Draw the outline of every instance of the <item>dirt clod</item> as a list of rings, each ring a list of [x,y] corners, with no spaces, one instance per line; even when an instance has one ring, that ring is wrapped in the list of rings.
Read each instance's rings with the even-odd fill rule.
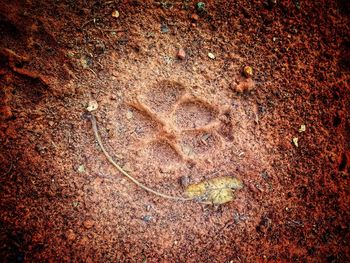
[[[6,120],[10,119],[13,115],[13,114],[10,107],[8,106],[3,106],[1,107],[0,108],[0,120]]]
[[[181,47],[178,51],[177,56],[178,58],[183,60],[184,59],[186,58],[186,54],[184,49],[182,48]]]
[[[86,229],[90,229],[94,226],[95,222],[91,219],[88,219],[84,221],[83,224]]]
[[[197,14],[193,14],[192,13],[191,18],[194,22],[197,22],[199,20],[199,16]]]
[[[66,236],[69,241],[74,241],[76,239],[76,235],[72,229],[70,229],[66,232]]]

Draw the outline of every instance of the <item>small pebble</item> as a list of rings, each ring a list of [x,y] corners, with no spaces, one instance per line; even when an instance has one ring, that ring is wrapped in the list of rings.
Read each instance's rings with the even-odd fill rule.
[[[296,137],[295,136],[292,140],[295,146],[298,147],[298,138]]]
[[[98,104],[96,100],[92,100],[88,102],[87,111],[91,112],[92,111],[96,110],[98,108]]]
[[[83,223],[84,227],[87,229],[89,229],[93,227],[95,223],[93,220],[89,219],[87,221],[86,219]]]
[[[213,53],[209,52],[208,55],[209,58],[211,59],[215,59],[215,55]]]
[[[78,170],[79,173],[84,173],[85,172],[85,168],[84,165],[80,165],[77,170]]]
[[[69,229],[66,233],[66,238],[70,241],[74,241],[76,239],[76,235],[72,229]]]
[[[161,27],[161,33],[168,33],[170,31],[168,26],[166,24],[162,24]]]
[[[192,13],[191,18],[193,21],[198,21],[199,20],[199,16],[197,14],[193,14]]]
[[[142,217],[142,220],[146,222],[150,222],[152,219],[153,218],[149,215],[146,215]]]
[[[186,54],[184,49],[182,48],[181,48],[178,50],[177,57],[182,60],[186,58]]]
[[[255,193],[259,193],[258,188],[252,183],[251,182],[248,186],[251,191]]]
[[[117,18],[121,15],[120,14],[119,11],[115,10],[112,12],[112,17]]]
[[[103,54],[105,51],[105,45],[102,43],[97,43],[95,46],[95,52],[98,54]]]
[[[299,129],[300,134],[301,132],[305,132],[306,130],[306,125],[302,124]]]
[[[190,180],[189,176],[182,176],[180,179],[181,186],[183,187],[187,187],[189,185],[190,181]]]
[[[253,76],[253,71],[252,67],[248,66],[245,66],[243,70],[245,76],[248,78]]]
[[[10,119],[13,115],[13,114],[10,107],[8,106],[3,106],[1,107],[0,108],[0,120],[6,120]]]
[[[274,6],[277,4],[277,0],[270,0],[268,1],[269,5],[269,6],[273,7]]]
[[[129,110],[126,112],[126,118],[129,120],[133,118],[133,112]]]

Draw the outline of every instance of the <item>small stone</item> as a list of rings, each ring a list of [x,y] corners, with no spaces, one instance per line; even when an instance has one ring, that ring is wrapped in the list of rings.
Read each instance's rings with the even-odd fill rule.
[[[35,147],[35,149],[38,153],[43,154],[44,154],[47,148],[43,145],[41,144],[37,144]]]
[[[249,185],[248,183],[248,187],[252,192],[257,193],[259,193],[258,188],[256,187],[257,186],[252,183],[250,183]]]
[[[197,14],[193,14],[192,13],[191,18],[193,21],[198,21],[199,20],[199,16]]]
[[[295,146],[298,147],[298,138],[296,137],[295,136],[292,140]]]
[[[93,220],[89,219],[87,221],[86,219],[83,223],[84,227],[87,229],[89,229],[93,227],[95,223]]]
[[[48,123],[51,127],[55,124],[54,123],[53,121],[49,121]]]
[[[126,118],[129,120],[133,118],[133,112],[129,110],[126,112]]]
[[[168,26],[166,24],[162,24],[161,27],[161,33],[168,33],[170,31]]]
[[[95,46],[95,50],[96,54],[103,54],[105,51],[105,45],[102,43],[97,43]]]
[[[77,170],[78,170],[79,173],[84,173],[85,172],[85,168],[84,165],[80,165]]]
[[[253,76],[253,71],[252,67],[248,66],[245,66],[243,70],[244,75],[248,78]]]
[[[3,106],[1,107],[0,108],[0,120],[6,120],[10,119],[13,115],[13,114],[10,107],[8,106]]]
[[[87,106],[86,110],[90,112],[96,110],[98,108],[98,104],[96,100],[92,100],[88,102],[88,106]]]
[[[180,179],[180,183],[182,187],[187,187],[189,185],[190,181],[190,180],[189,176],[182,176]]]
[[[300,134],[301,132],[305,132],[306,130],[306,125],[302,124],[299,129]]]
[[[186,58],[186,54],[184,49],[182,48],[181,48],[178,50],[177,57],[182,60]]]
[[[215,59],[215,55],[213,53],[209,52],[208,55],[209,58],[211,59]]]
[[[76,239],[76,235],[72,229],[69,229],[66,233],[66,238],[70,241],[74,241]]]
[[[112,12],[112,17],[117,18],[121,15],[120,14],[119,11],[115,10]]]
[[[277,4],[277,0],[270,0],[268,1],[269,5],[269,6],[273,7],[274,6]]]
[[[142,217],[142,220],[146,222],[150,222],[152,219],[153,218],[149,215],[146,215]]]
[[[68,51],[66,55],[67,57],[72,58],[76,55],[72,52],[70,51]]]

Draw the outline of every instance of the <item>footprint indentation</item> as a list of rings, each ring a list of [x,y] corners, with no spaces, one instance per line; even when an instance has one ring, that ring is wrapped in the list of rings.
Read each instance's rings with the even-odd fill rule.
[[[139,139],[144,139],[152,137],[158,132],[160,127],[159,123],[152,119],[152,118],[148,113],[131,106],[123,104],[123,105],[119,107],[116,111],[115,118],[115,125],[117,133],[126,137],[129,142],[132,138]]]
[[[139,110],[135,108],[128,108],[125,113],[126,117],[129,121],[129,124],[131,129],[136,136],[137,137],[141,138],[145,138],[151,136],[155,134],[159,127],[159,124],[155,121],[146,113]]]
[[[174,114],[175,118],[175,123],[177,127],[184,129],[191,129],[198,128],[204,126],[208,124],[214,120],[217,114],[213,107],[201,101],[197,100],[195,101],[186,101],[181,103],[177,108]]]
[[[157,140],[148,144],[148,145],[145,150],[150,164],[154,162],[158,166],[175,164],[180,162],[182,158],[176,150],[168,141],[164,140]]]
[[[190,131],[192,132],[185,132],[182,134],[180,142],[181,148],[185,155],[190,156],[188,157],[201,155],[215,152],[218,148],[220,145],[220,140],[216,134],[209,132]]]
[[[185,89],[182,84],[176,82],[168,81],[164,80],[153,86],[145,92],[141,98],[140,98],[142,102],[146,105],[153,111],[156,113],[160,113],[162,114],[171,112],[175,103],[184,95]]]
[[[234,137],[233,136],[233,131],[232,118],[229,112],[227,112],[220,118],[221,123],[219,127],[218,133],[226,140],[228,141],[232,141]]]

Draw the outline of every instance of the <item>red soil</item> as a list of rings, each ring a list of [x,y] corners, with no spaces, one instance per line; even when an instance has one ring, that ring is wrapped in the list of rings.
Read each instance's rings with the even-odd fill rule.
[[[350,262],[349,175],[350,171],[349,4],[345,1],[278,1],[274,6],[273,1],[207,1],[204,10],[196,10],[196,1],[64,1],[4,1],[0,5],[0,219],[1,261],[10,262],[67,261],[100,262],[237,262],[276,261],[309,262]],[[95,112],[103,142],[116,161],[142,183],[161,192],[179,196],[183,193],[183,183],[193,183],[225,175],[235,176],[244,182],[245,187],[235,193],[235,201],[217,207],[193,202],[169,201],[145,192],[120,174],[106,159],[97,145],[85,108],[90,100],[97,100],[99,107]],[[245,66],[252,66],[253,76],[249,79],[242,73]],[[180,48],[186,53],[183,59],[177,58]],[[111,15],[115,9],[120,15],[117,19]],[[302,123],[306,126],[305,132],[298,132]],[[298,137],[298,147],[291,141]],[[214,59],[208,57],[208,53],[214,54]]]

